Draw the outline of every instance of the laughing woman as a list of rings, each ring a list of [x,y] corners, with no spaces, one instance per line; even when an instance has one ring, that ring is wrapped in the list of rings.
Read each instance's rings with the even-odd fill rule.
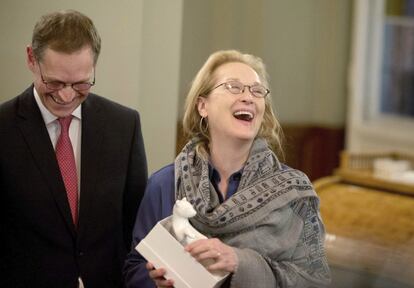
[[[215,262],[207,268],[212,272],[224,270],[231,274],[221,287],[262,287],[323,287],[329,283],[330,275],[324,250],[324,227],[320,217],[318,199],[309,180],[304,174],[281,163],[276,155],[282,154],[280,136],[281,130],[272,110],[270,92],[264,65],[260,58],[232,50],[217,52],[211,55],[196,76],[187,97],[183,126],[189,140],[173,164],[165,167],[152,175],[147,186],[147,190],[138,213],[134,231],[133,248],[142,240],[158,221],[170,215],[176,199],[187,198],[197,211],[197,215],[191,219],[192,225],[209,238],[195,241],[184,248],[199,261],[207,259]],[[124,274],[128,287],[173,287],[173,280],[164,278],[165,270],[161,267],[155,268],[132,248],[125,265]]]

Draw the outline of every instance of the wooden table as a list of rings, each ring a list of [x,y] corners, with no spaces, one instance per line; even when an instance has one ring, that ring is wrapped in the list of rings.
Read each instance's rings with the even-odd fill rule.
[[[409,185],[400,185],[392,183],[384,183],[375,179],[368,174],[354,173],[350,171],[337,171],[336,175],[319,179],[314,184],[321,201],[321,212],[327,234],[325,242],[328,259],[332,269],[339,269],[355,275],[364,275],[365,279],[360,284],[353,282],[352,286],[343,285],[343,287],[414,287],[414,187]],[[342,287],[340,283],[334,283],[332,287]]]

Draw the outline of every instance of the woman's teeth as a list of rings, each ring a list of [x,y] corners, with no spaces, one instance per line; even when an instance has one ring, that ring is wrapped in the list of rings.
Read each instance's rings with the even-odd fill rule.
[[[234,117],[240,120],[249,121],[253,119],[253,113],[252,113],[248,111],[237,111],[234,114],[233,113]]]

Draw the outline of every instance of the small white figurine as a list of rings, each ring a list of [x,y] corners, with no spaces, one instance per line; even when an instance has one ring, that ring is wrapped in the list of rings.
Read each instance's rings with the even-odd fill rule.
[[[208,238],[199,232],[190,224],[189,219],[195,216],[196,212],[192,205],[187,201],[186,196],[180,200],[176,200],[176,202],[173,208],[172,223],[172,228],[177,240],[183,245],[187,245],[196,240],[202,239],[206,239]]]
[[[198,231],[190,224],[189,219],[195,216],[196,212],[191,203],[187,201],[186,196],[180,200],[176,200],[176,202],[173,208],[172,223],[172,228],[176,238],[184,246],[196,240],[203,239],[207,239],[207,237]],[[200,262],[206,268],[215,262],[214,259],[206,259]],[[221,270],[212,274],[219,279],[228,273]]]

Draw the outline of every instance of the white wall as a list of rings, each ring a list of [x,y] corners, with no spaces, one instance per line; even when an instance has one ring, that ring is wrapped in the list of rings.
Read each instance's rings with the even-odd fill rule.
[[[171,1],[165,0],[149,0],[144,3],[143,10],[142,43],[140,54],[141,59],[141,75],[139,83],[139,103],[143,124],[143,131],[150,172],[157,170],[173,161],[175,157],[176,129],[178,109],[178,100],[180,76],[182,16],[182,0]]]

